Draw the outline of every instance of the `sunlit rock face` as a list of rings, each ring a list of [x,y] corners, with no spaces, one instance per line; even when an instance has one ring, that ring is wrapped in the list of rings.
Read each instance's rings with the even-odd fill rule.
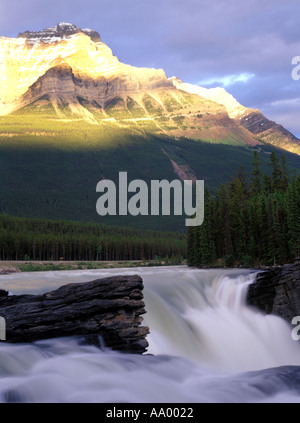
[[[101,41],[99,33],[91,29],[81,29],[70,23],[60,23],[54,27],[34,32],[27,31],[14,38],[0,37],[0,115],[6,115],[32,105],[31,113],[49,107],[55,111],[58,119],[83,119],[92,124],[109,121],[113,121],[115,125],[128,128],[135,133],[153,132],[175,137],[185,137],[208,142],[237,145],[260,146],[262,141],[270,143],[296,153],[300,154],[300,141],[282,127],[268,120],[257,110],[248,109],[240,104],[222,88],[208,89],[184,83],[177,78],[168,78],[163,70],[134,67],[120,62],[109,47]]]
[[[247,111],[247,108],[243,106],[231,95],[223,88],[215,88],[209,89],[190,84],[185,83],[175,77],[169,79],[173,82],[175,87],[181,90],[192,94],[196,94],[202,97],[213,101],[217,103],[225,106],[230,118],[235,118],[240,115],[241,115]]]
[[[0,77],[3,83],[0,87],[0,114],[5,115],[31,105],[30,113],[49,107],[55,111],[58,119],[83,119],[92,124],[100,124],[110,121],[123,128],[127,128],[136,133],[153,132],[178,137],[188,137],[214,142],[254,145],[258,143],[249,132],[234,123],[229,117],[225,107],[210,100],[178,89],[162,70],[134,67],[121,63],[108,46],[102,42],[99,34],[92,30],[79,28],[71,24],[61,23],[55,27],[36,32],[25,31],[15,39],[0,37],[0,52],[1,60]]]
[[[25,105],[23,96],[36,81],[47,73],[51,68],[67,69],[66,65],[71,69],[74,77],[78,81],[86,81],[86,88],[94,88],[96,97],[100,90],[106,97],[118,93],[151,89],[172,86],[162,70],[137,68],[121,63],[112,53],[111,49],[101,41],[100,35],[95,31],[87,29],[82,30],[70,24],[60,24],[55,27],[38,32],[26,32],[19,35],[16,39],[0,37],[0,78],[3,83],[0,87],[0,114],[6,114]],[[58,70],[57,75],[63,75]],[[30,95],[25,98],[30,101]],[[64,94],[63,90],[60,94]]]

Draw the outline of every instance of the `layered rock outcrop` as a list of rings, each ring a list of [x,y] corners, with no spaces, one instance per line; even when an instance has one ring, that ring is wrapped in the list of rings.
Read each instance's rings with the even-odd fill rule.
[[[88,98],[97,97],[97,86],[101,86],[102,91],[108,91],[107,98],[111,95],[119,95],[124,92],[133,91],[137,92],[161,88],[175,89],[173,85],[166,76],[163,70],[158,69],[137,68],[121,63],[108,46],[102,42],[99,34],[92,30],[82,30],[71,24],[60,24],[55,27],[38,32],[27,32],[20,34],[18,38],[12,38],[0,37],[0,78],[2,82],[0,89],[0,114],[4,115],[20,108],[27,104],[25,100],[31,100],[27,92],[36,83],[52,69],[64,67],[69,67],[80,86],[80,80],[88,93]],[[76,89],[73,89],[73,94],[76,95]],[[59,93],[63,96],[64,90]],[[60,83],[59,79],[55,82]]]
[[[148,346],[146,338],[149,331],[147,327],[141,326],[142,316],[145,312],[143,297],[143,280],[138,276],[117,276],[86,283],[66,285],[52,292],[37,296],[30,295],[10,296],[4,291],[0,291],[0,315],[6,320],[6,342],[15,343],[31,342],[53,338],[72,336],[82,336],[87,338],[88,342],[98,344],[100,335],[106,346],[115,350],[131,353],[144,353]]]
[[[285,265],[279,268],[273,268],[258,274],[257,278],[255,283],[249,286],[249,288],[247,300],[248,304],[256,307],[267,314],[274,314],[279,316],[291,323],[293,318],[300,315],[300,260],[299,260],[293,264]]]
[[[18,38],[25,38],[28,45],[35,45],[40,43],[44,43],[48,44],[63,41],[61,40],[66,39],[75,34],[82,33],[89,36],[94,42],[101,42],[101,38],[99,33],[91,29],[82,29],[72,24],[68,23],[60,23],[54,27],[45,29],[41,31],[26,31],[18,35]]]

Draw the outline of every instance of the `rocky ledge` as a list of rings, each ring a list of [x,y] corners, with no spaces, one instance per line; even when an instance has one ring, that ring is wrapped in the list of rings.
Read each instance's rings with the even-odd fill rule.
[[[27,31],[19,34],[17,38],[26,38],[28,44],[37,44],[42,42],[48,44],[58,42],[71,36],[75,34],[82,33],[89,36],[94,42],[100,42],[101,40],[100,34],[98,32],[91,29],[82,29],[72,24],[63,22],[54,27],[45,29],[41,31]]]
[[[86,283],[66,285],[54,291],[38,296],[31,295],[11,296],[5,291],[0,291],[0,315],[6,319],[6,338],[9,343],[24,343],[53,338],[71,336],[84,336],[90,344],[100,345],[99,336],[101,336],[106,346],[118,351],[141,354],[147,351],[148,344],[146,337],[149,332],[149,328],[141,326],[142,316],[146,312],[143,300],[143,280],[138,276],[117,276]]]
[[[291,323],[293,318],[300,315],[300,259],[293,264],[285,265],[281,267],[269,269],[259,274],[256,279],[256,282],[249,287],[247,300],[248,304],[256,307],[267,314],[274,314],[282,317]]]

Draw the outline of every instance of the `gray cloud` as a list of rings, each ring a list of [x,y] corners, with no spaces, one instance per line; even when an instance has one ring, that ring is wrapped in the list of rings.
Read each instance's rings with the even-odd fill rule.
[[[14,36],[26,30],[36,30],[54,25],[61,21],[71,22],[81,27],[91,27],[99,31],[104,42],[108,44],[121,61],[138,66],[163,68],[169,77],[175,75],[187,82],[194,83],[205,80],[221,80],[230,75],[251,74],[255,76],[246,83],[238,82],[226,87],[243,105],[262,109],[272,119],[277,120],[300,137],[300,130],[298,122],[299,101],[290,102],[300,97],[300,82],[293,81],[291,77],[291,58],[300,54],[300,36],[298,20],[300,9],[300,0],[248,0],[244,2],[237,0],[87,0],[54,0],[50,2],[42,0],[12,0],[8,1],[0,0],[0,19],[1,35]]]

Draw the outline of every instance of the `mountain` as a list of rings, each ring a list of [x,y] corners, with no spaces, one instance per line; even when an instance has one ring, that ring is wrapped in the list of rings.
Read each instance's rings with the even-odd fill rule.
[[[14,38],[0,37],[0,124],[0,213],[29,217],[99,221],[95,206],[97,200],[96,187],[98,181],[103,178],[117,180],[120,171],[128,171],[130,179],[204,179],[210,189],[231,178],[239,164],[250,170],[254,148],[260,152],[263,163],[267,163],[273,145],[298,154],[299,141],[283,128],[267,120],[257,111],[244,108],[222,89],[208,90],[184,84],[176,78],[168,78],[163,70],[140,68],[121,63],[108,46],[102,42],[98,32],[88,29],[81,29],[72,24],[62,23],[55,27],[36,32],[27,31]],[[164,229],[178,229],[178,217],[166,218],[119,218],[106,218],[105,223],[119,224]],[[288,163],[291,168],[300,168],[300,158],[290,153]]]
[[[116,123],[143,133],[145,128],[154,132],[178,137],[182,136],[212,142],[243,145],[255,145],[259,144],[256,138],[229,117],[225,107],[217,103],[183,91],[174,86],[173,81],[168,79],[163,70],[137,68],[121,63],[113,54],[110,48],[103,43],[99,34],[91,30],[82,30],[71,24],[61,23],[55,27],[36,32],[26,32],[13,39],[1,37],[0,44],[1,57],[4,57],[4,65],[0,70],[0,76],[4,83],[0,89],[0,115],[6,115],[32,104],[42,110],[47,106],[49,110],[56,112],[58,118],[80,117],[91,123],[100,125],[110,119],[115,119]]]
[[[172,81],[175,87],[185,92],[199,95],[200,97],[208,99],[226,107],[229,117],[239,125],[245,128],[261,141],[275,146],[296,154],[300,155],[300,140],[297,138],[281,125],[268,119],[257,109],[251,109],[243,106],[231,95],[222,88],[218,88],[208,89],[190,84],[184,83],[177,78],[171,78]]]

